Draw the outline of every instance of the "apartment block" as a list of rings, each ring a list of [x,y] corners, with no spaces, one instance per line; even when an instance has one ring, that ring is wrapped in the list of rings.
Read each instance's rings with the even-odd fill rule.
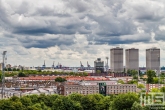
[[[126,67],[126,71],[129,70],[134,70],[139,71],[139,49],[132,48],[130,49],[126,49],[125,52],[125,59]]]
[[[97,83],[94,85],[84,85],[74,84],[70,85],[66,84],[67,85],[61,85],[57,87],[57,90],[60,95],[67,95],[75,93],[77,93],[85,95],[91,94],[102,93],[99,91],[101,91],[100,87]],[[137,86],[133,84],[116,84],[106,85],[106,83],[104,87],[105,87],[104,91],[105,90],[106,95],[114,94],[118,94],[130,92],[136,92],[136,90]]]
[[[123,72],[124,71],[123,64],[123,48],[115,47],[117,48],[114,48],[110,49],[110,61],[111,71],[114,72]]]
[[[152,70],[156,72],[157,74],[157,76],[160,72],[160,49],[155,47],[154,48],[146,49],[146,69],[148,70]]]

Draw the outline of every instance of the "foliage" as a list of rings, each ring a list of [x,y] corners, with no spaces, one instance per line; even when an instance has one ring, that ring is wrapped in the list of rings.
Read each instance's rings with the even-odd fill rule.
[[[132,106],[131,109],[132,110],[142,110],[142,107],[139,103],[135,101]]]
[[[19,72],[18,75],[18,77],[25,77],[26,76],[23,72]]]
[[[147,72],[147,81],[148,85],[150,82],[151,84],[154,83],[154,78],[156,75],[155,71],[149,70]]]
[[[86,96],[79,94],[75,93],[68,96],[63,96],[55,94],[53,95],[47,95],[43,94],[39,95],[30,95],[19,98],[15,96],[9,99],[1,100],[0,101],[0,110],[149,110],[149,107],[147,106],[142,107],[140,104],[139,97],[137,94],[133,93],[129,93],[116,95],[104,96],[100,94],[96,94],[84,95]]]
[[[160,92],[165,92],[165,87],[161,87],[160,90]]]
[[[127,70],[127,73],[128,75],[134,77],[132,78],[137,80],[138,78],[138,71],[134,70]]]
[[[126,83],[128,84],[137,84],[138,82],[139,81],[131,80]]]
[[[138,102],[139,102],[139,100],[138,96],[134,93],[129,93],[125,94],[120,94],[113,100],[112,105],[112,109],[115,110],[119,110],[130,109],[135,101]]]
[[[57,77],[56,79],[55,77],[55,82],[63,82],[68,81],[66,79],[61,77]]]
[[[56,71],[54,72],[48,71],[34,70],[26,70],[20,69],[22,70],[14,68],[13,69],[9,68],[8,68],[6,69],[5,70],[5,76],[8,77],[17,76],[21,77],[25,77],[31,75],[35,75],[33,76],[38,75],[62,75],[77,76],[88,76],[88,73],[84,72],[76,72],[78,73],[70,72],[62,72],[64,71],[60,72]],[[2,71],[0,71],[0,74],[2,74]]]
[[[121,84],[124,84],[124,81],[120,79],[117,81],[117,82]]]
[[[159,89],[157,88],[153,88],[152,87],[151,92],[159,92]]]
[[[96,73],[100,74],[102,72],[99,70],[97,70]]]
[[[142,89],[146,87],[142,84],[138,84],[137,88]]]
[[[153,79],[153,83],[156,84],[160,83],[159,82],[159,78],[158,77],[154,77]]]

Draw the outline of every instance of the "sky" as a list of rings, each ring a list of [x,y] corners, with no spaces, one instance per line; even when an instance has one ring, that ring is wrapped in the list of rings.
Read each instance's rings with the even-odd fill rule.
[[[121,47],[125,49],[132,48],[139,48],[139,66],[146,66],[145,49],[149,48],[156,47],[161,49],[161,66],[165,65],[165,0],[0,0],[0,52],[7,51],[7,59],[6,63],[11,65],[36,66],[42,66],[45,59],[46,66],[51,66],[55,61],[55,66],[58,62],[65,66],[79,66],[81,61],[84,66],[87,66],[87,60],[92,67],[95,59],[100,58],[104,61],[106,61],[106,57],[110,57],[110,49],[116,47]],[[3,61],[1,56],[0,61]]]

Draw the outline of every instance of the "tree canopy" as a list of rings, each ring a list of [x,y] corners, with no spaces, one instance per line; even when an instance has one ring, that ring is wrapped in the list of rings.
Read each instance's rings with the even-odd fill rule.
[[[55,82],[63,82],[68,81],[66,79],[61,77],[57,77],[56,79],[55,77]]]
[[[147,81],[148,85],[150,82],[151,84],[154,83],[154,78],[156,75],[155,71],[149,70],[147,72]]]
[[[47,95],[43,94],[39,95],[29,95],[19,98],[15,96],[9,99],[6,99],[0,100],[0,110],[148,110],[146,106],[143,107],[140,105],[139,98],[140,100],[139,95],[138,95],[134,93],[129,93],[116,95],[104,96],[100,94],[95,94],[83,95],[75,93],[67,96],[57,95],[58,94],[51,95]]]

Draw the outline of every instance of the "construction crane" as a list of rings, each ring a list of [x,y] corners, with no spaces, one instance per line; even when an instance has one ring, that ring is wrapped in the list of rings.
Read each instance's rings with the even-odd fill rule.
[[[52,67],[54,70],[54,60],[53,63]]]
[[[82,64],[80,60],[80,64],[81,70],[84,70],[84,66]]]
[[[45,69],[46,65],[45,64],[45,59],[44,61],[44,65],[43,63],[42,69]]]
[[[88,64],[88,60],[87,62],[87,66],[90,71],[90,65]]]

